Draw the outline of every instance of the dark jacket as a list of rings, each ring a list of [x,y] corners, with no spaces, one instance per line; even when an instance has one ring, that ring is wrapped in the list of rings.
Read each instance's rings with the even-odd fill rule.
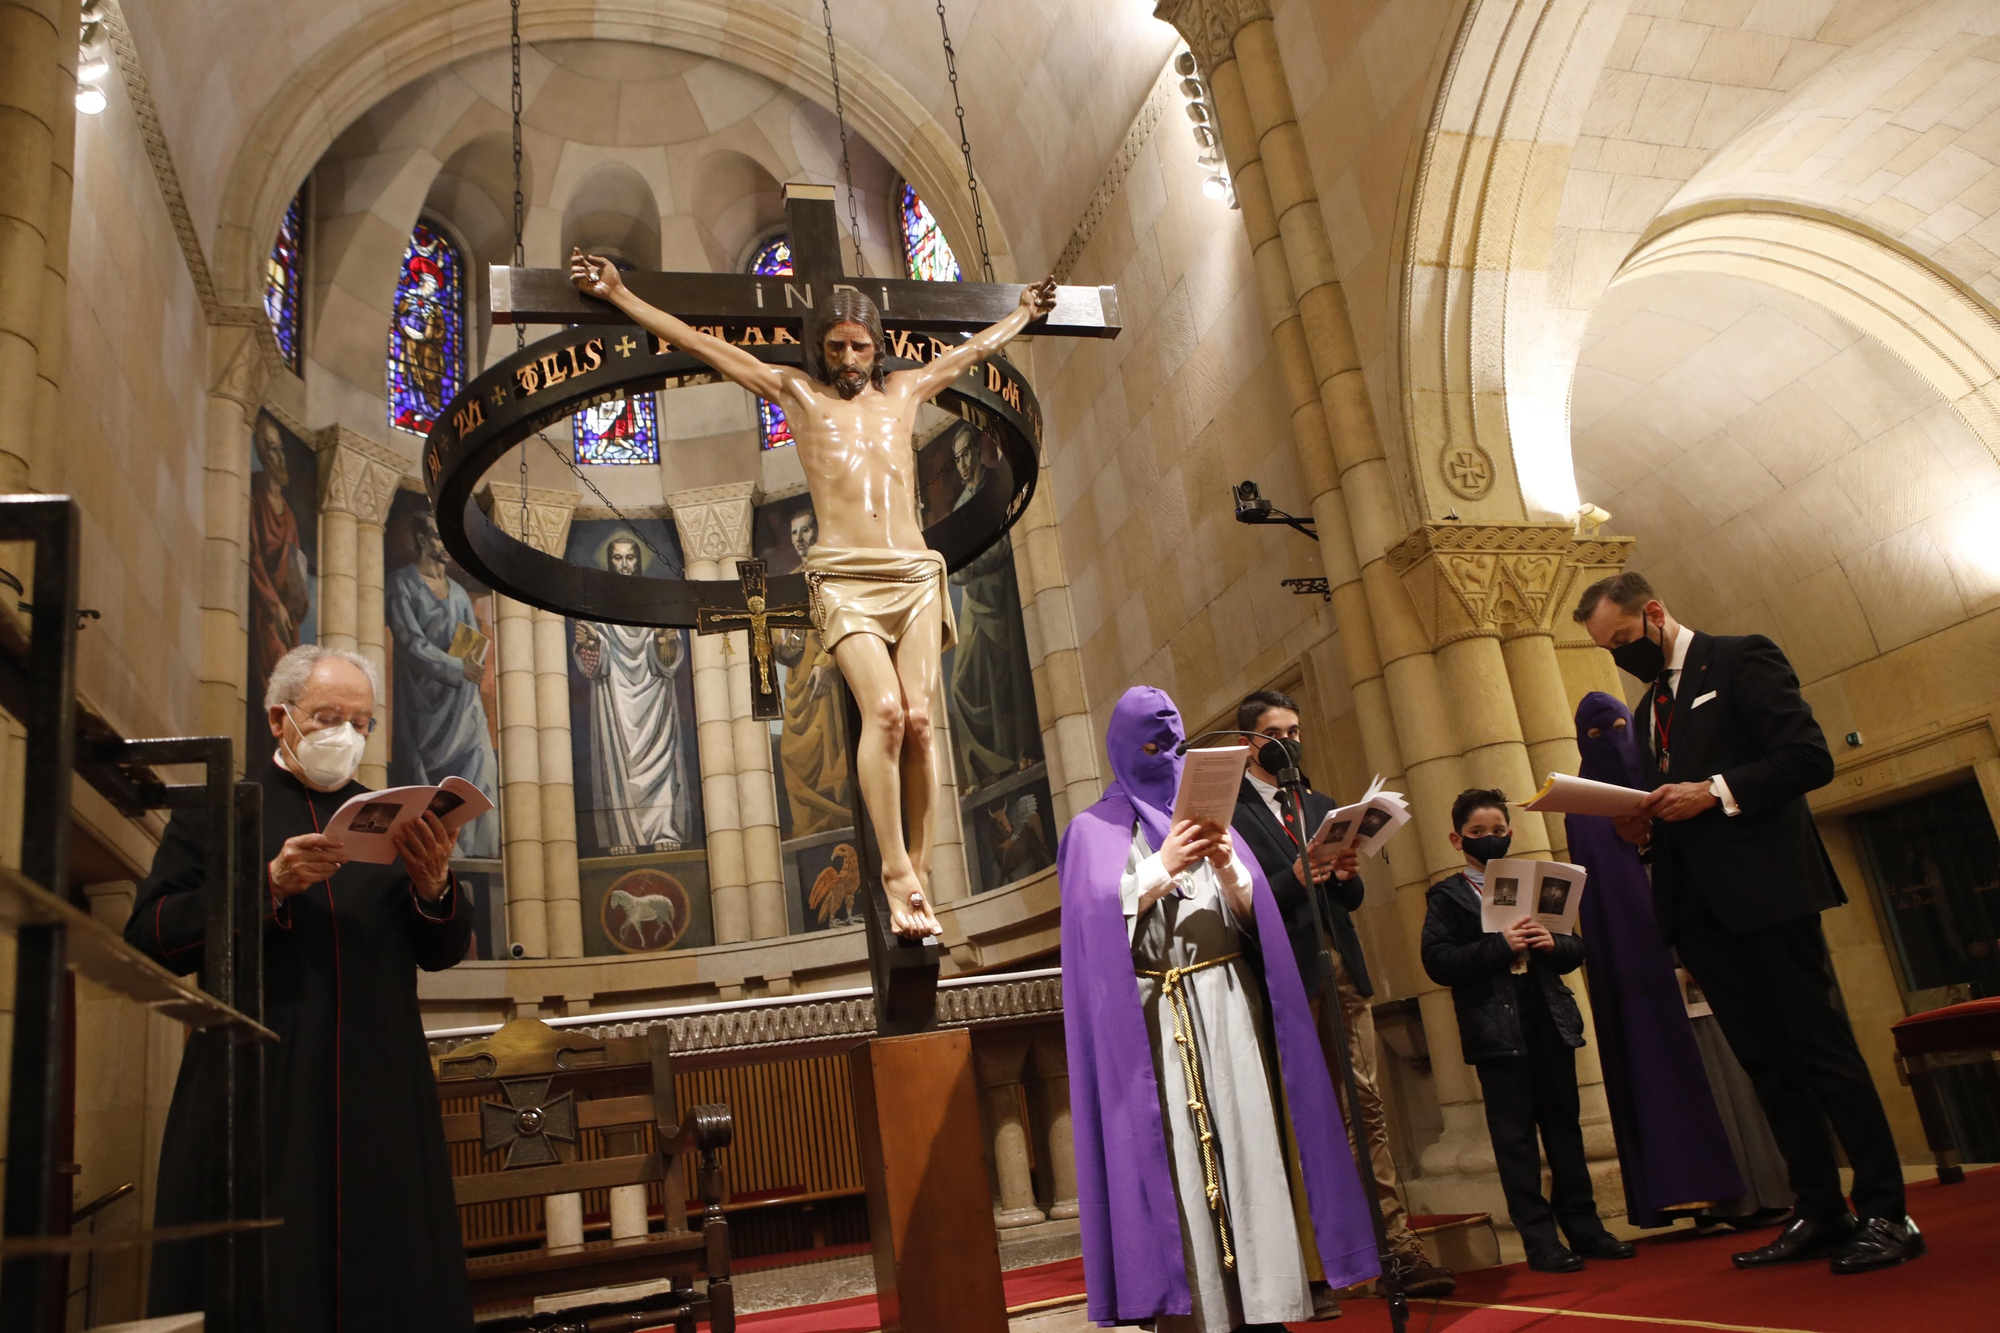
[[[1741,933],[1816,914],[1847,900],[1823,847],[1805,795],[1833,780],[1834,765],[1822,731],[1783,652],[1764,636],[1713,636],[1695,631],[1676,689],[1667,782],[1705,781],[1720,774],[1742,812],[1729,816],[1719,805],[1688,821],[1653,823],[1654,904],[1664,938],[1673,939],[1679,893],[1697,891],[1724,926]],[[1653,761],[1654,687],[1649,686],[1635,711],[1648,760]]]
[[[1242,781],[1232,825],[1245,853],[1254,857],[1264,873],[1282,913],[1308,998],[1317,997],[1320,985],[1317,958],[1319,943],[1310,900],[1293,869],[1298,853],[1287,832],[1246,777]],[[1358,875],[1349,879],[1333,878],[1319,886],[1322,910],[1340,959],[1361,996],[1371,996],[1373,992],[1361,945],[1350,914],[1361,906],[1366,886]],[[1308,836],[1336,805],[1329,797],[1309,790],[1302,795]]]
[[[1465,1063],[1526,1055],[1527,1049],[1512,970],[1514,954],[1500,934],[1483,931],[1479,892],[1461,872],[1435,884],[1427,891],[1427,913],[1421,940],[1421,959],[1426,972],[1435,982],[1451,987]],[[1528,950],[1529,971],[1540,981],[1550,1015],[1563,1041],[1572,1048],[1585,1045],[1577,1001],[1559,977],[1580,967],[1584,957],[1584,941],[1574,934],[1557,934],[1553,951]]]

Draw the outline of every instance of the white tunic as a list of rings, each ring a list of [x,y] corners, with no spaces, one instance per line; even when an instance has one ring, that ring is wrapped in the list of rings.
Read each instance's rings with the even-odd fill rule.
[[[1186,873],[1186,880],[1140,912],[1139,900],[1170,881],[1163,866],[1136,828],[1121,891],[1155,1064],[1171,1169],[1178,1201],[1192,1316],[1162,1316],[1156,1326],[1160,1333],[1227,1333],[1246,1324],[1275,1324],[1310,1320],[1313,1309],[1263,1035],[1262,994],[1250,960],[1242,957],[1188,974],[1180,982],[1186,991],[1236,1267],[1225,1269],[1215,1214],[1208,1208],[1199,1138],[1174,1030],[1174,1011],[1159,978],[1143,975],[1239,954],[1243,940],[1217,872],[1203,860]],[[1240,891],[1249,873],[1234,855],[1227,874]]]
[[[688,835],[688,800],[674,680],[685,653],[675,654],[673,666],[660,661],[653,628],[591,623],[599,642],[594,664],[579,649],[578,666],[591,681],[591,749],[589,763],[593,811],[602,848],[677,850]]]

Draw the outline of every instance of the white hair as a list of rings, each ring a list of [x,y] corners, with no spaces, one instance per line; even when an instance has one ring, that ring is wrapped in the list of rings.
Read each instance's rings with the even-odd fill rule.
[[[281,657],[271,671],[265,693],[264,702],[266,709],[296,703],[316,666],[323,660],[334,659],[352,665],[363,673],[376,700],[380,701],[382,690],[378,669],[369,659],[356,652],[313,644],[306,644],[293,648]]]

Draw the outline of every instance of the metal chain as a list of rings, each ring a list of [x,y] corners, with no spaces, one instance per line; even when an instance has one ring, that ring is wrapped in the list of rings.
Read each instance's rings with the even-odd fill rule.
[[[980,201],[978,186],[965,125],[965,112],[959,93],[959,80],[955,65],[955,53],[949,31],[944,0],[938,0],[936,11],[939,16],[944,54],[960,133],[960,142],[967,173],[967,182],[973,206],[976,232],[984,278],[989,282],[995,281]]]
[[[524,235],[525,203],[523,189],[523,161],[522,128],[523,97],[521,69],[520,0],[510,0],[511,92],[513,194],[513,240],[512,263],[517,270],[525,266]],[[528,450],[522,446],[519,459],[520,527],[522,541],[529,541],[528,484]],[[525,327],[517,319],[514,323],[518,351],[525,348]]]
[[[523,90],[521,69],[520,0],[510,0],[511,94],[513,194],[513,264],[517,269],[525,267],[522,121],[523,115]],[[673,564],[647,537],[635,521],[621,511],[562,449],[558,448],[542,429],[534,433],[604,506],[609,509],[662,564],[671,570]],[[519,447],[520,539],[530,544],[528,493],[528,449],[525,439]],[[514,325],[518,351],[525,349],[525,326],[517,320]]]
[[[845,121],[830,5],[830,0],[822,0],[828,57],[832,78],[832,88],[841,148],[841,166],[846,185],[850,227],[858,276],[867,276],[867,269],[859,242],[858,214],[848,147],[848,136]]]

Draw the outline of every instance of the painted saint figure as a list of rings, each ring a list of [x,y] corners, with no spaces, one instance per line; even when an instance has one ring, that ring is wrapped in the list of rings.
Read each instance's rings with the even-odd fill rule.
[[[1039,721],[1025,639],[1011,541],[1005,536],[950,579],[961,589],[959,615],[961,630],[949,683],[954,755],[961,794],[969,794],[1000,778],[1029,767],[1042,757]],[[954,462],[964,485],[956,504],[963,506],[977,493],[983,471],[977,434],[962,429],[954,443]]]
[[[447,557],[432,514],[420,509],[409,519],[417,559],[393,571],[386,580],[385,613],[393,638],[392,746],[399,774],[410,784],[435,784],[455,774],[498,802],[497,761],[480,688],[488,663],[488,643],[467,590],[448,574]],[[455,854],[471,858],[496,858],[500,853],[498,809],[480,815],[460,831]]]
[[[675,679],[686,658],[682,635],[676,630],[576,621],[571,649],[580,674],[590,683],[590,780],[598,843],[606,855],[679,850],[688,835],[690,802],[684,774]],[[610,572],[629,577],[641,576],[641,547],[636,537],[624,533],[607,543],[605,559]]]
[[[300,628],[311,606],[311,581],[301,543],[299,525],[285,494],[290,482],[286,453],[276,425],[269,417],[259,417],[252,440],[260,469],[251,475],[250,551],[250,609],[251,674],[253,689],[261,689],[275,663],[300,642]]]
[[[791,813],[791,836],[798,837],[846,827],[850,822],[845,719],[833,678],[838,669],[817,629],[784,629],[773,633],[774,653],[787,670],[784,692],[784,718],[780,749],[786,795]],[[801,566],[819,537],[816,517],[809,507],[792,516],[788,538]]]
[[[781,407],[792,429],[822,538],[805,561],[816,627],[858,702],[863,728],[856,747],[861,787],[881,852],[883,884],[896,933],[917,940],[942,932],[927,897],[937,776],[932,730],[941,654],[956,641],[941,556],[926,545],[917,510],[914,428],[919,407],[1018,335],[1034,317],[1054,309],[1054,279],[1023,288],[1017,310],[922,366],[887,374],[885,340],[877,307],[853,288],[838,288],[820,297],[805,344],[809,373],[772,364],[649,305],[627,289],[611,260],[572,254],[572,279],[581,291],[611,303],[646,330],[693,355],[736,384]]]

